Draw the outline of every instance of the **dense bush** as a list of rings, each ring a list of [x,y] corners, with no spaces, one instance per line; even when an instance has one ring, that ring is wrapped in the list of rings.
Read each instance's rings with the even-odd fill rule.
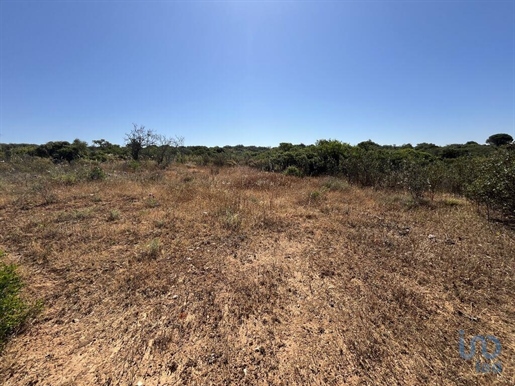
[[[493,156],[484,159],[479,163],[477,177],[467,186],[466,193],[467,197],[473,200],[479,205],[484,205],[487,209],[488,215],[492,209],[498,211],[509,217],[515,217],[515,152],[507,150],[501,150]]]

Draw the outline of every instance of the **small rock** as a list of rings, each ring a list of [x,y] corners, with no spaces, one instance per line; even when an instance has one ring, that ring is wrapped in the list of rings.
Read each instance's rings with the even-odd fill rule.
[[[172,299],[177,299],[178,297],[178,295],[174,295],[173,294]]]
[[[79,321],[79,319],[75,318],[74,320],[73,318],[73,323],[78,323]]]
[[[428,237],[428,239],[432,240],[436,239],[436,236],[432,234],[431,233]]]

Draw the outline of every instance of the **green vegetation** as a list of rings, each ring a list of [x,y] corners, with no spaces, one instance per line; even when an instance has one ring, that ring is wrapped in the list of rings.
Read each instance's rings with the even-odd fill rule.
[[[500,134],[496,134],[489,137],[486,142],[489,144],[496,146],[501,146],[510,144],[513,142],[513,138],[509,134],[501,133]]]
[[[151,164],[164,169],[173,162],[200,165],[211,165],[215,167],[245,165],[271,172],[279,172],[291,176],[331,176],[355,185],[383,189],[406,191],[410,193],[415,204],[433,198],[436,193],[450,193],[467,197],[486,209],[488,214],[492,210],[509,217],[514,216],[513,172],[515,163],[513,138],[507,134],[495,134],[489,137],[484,145],[471,141],[464,144],[455,144],[440,146],[430,143],[421,143],[415,146],[408,144],[400,146],[380,145],[370,140],[362,142],[354,146],[332,139],[318,141],[312,145],[280,143],[278,147],[234,146],[215,147],[197,146],[184,146],[184,137],[170,138],[156,133],[141,126],[134,125],[132,131],[126,135],[126,146],[114,145],[103,139],[93,141],[93,147],[77,139],[73,143],[63,142],[50,142],[43,145],[17,144],[0,144],[0,159],[11,161],[14,168],[25,168],[27,172],[48,168],[48,164],[34,160],[48,160],[63,167],[56,169],[51,169],[55,179],[66,184],[74,184],[81,181],[105,179],[106,175],[101,163],[114,160],[124,160],[128,172],[141,173]]]
[[[22,280],[16,271],[16,266],[13,264],[6,264],[0,260],[0,347],[4,344],[8,336],[20,328],[29,316],[34,313],[37,308],[29,305],[20,297],[20,292],[23,286]],[[4,256],[4,252],[0,251],[0,257]]]
[[[466,196],[475,201],[478,205],[485,205],[489,217],[491,209],[498,211],[509,217],[514,216],[515,212],[515,151],[502,150],[498,152],[493,156],[480,161],[477,168],[477,176],[467,187]]]

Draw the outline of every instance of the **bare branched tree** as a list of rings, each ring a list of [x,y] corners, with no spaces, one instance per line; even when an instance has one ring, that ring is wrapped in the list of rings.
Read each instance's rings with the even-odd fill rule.
[[[139,160],[142,149],[156,144],[156,134],[151,130],[133,123],[133,128],[130,133],[126,134],[125,140],[127,145],[130,149],[132,157],[135,161]]]
[[[156,160],[159,165],[166,166],[170,164],[178,154],[179,150],[184,144],[184,137],[178,136],[172,137],[168,137],[164,135],[155,135],[156,144],[158,148],[156,156]]]

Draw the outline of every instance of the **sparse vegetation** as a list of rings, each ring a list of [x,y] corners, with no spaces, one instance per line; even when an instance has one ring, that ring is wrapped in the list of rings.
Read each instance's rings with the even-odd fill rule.
[[[515,379],[513,330],[515,233],[508,223],[487,221],[476,209],[487,204],[479,195],[465,199],[458,191],[476,181],[501,180],[496,191],[506,198],[510,188],[510,150],[505,147],[475,161],[446,161],[419,154],[408,148],[389,153],[369,141],[356,147],[321,142],[324,149],[311,158],[307,145],[303,166],[289,164],[285,153],[300,151],[295,145],[281,144],[283,168],[271,161],[275,174],[255,166],[218,167],[208,161],[204,166],[194,164],[185,148],[183,154],[188,164],[176,163],[164,168],[149,158],[136,161],[117,160],[101,163],[83,160],[61,163],[32,158],[34,172],[15,160],[1,164],[0,185],[0,248],[13,252],[26,280],[25,294],[45,299],[46,308],[37,320],[37,328],[28,328],[6,343],[0,364],[0,376],[8,385],[45,383],[60,385],[64,379],[77,383],[146,384],[312,384],[510,384]],[[503,375],[477,374],[473,362],[461,359],[456,345],[460,328],[470,334],[496,335],[502,343]],[[293,178],[282,173],[289,166],[317,172],[324,158],[329,162],[319,177]],[[87,177],[96,165],[106,174],[101,183]],[[67,175],[81,176],[69,185],[57,177]],[[491,210],[507,215],[502,205],[488,202]],[[417,179],[432,166],[434,177]],[[467,166],[478,164],[478,169],[468,172]],[[416,164],[407,166],[403,155]],[[222,149],[228,160],[231,149]]]

